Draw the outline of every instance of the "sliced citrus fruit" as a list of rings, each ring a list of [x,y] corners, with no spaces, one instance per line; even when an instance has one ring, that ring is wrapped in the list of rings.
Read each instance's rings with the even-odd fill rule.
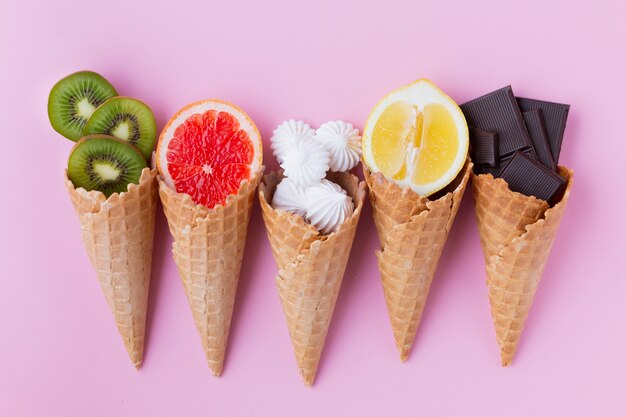
[[[420,195],[427,196],[445,187],[457,176],[466,161],[469,144],[468,127],[462,112],[455,102],[428,80],[422,79],[396,90],[387,95],[374,107],[367,120],[362,139],[364,161],[372,172],[380,172],[387,178],[402,186],[407,186]]]
[[[237,193],[242,182],[258,171],[262,163],[262,145],[259,131],[248,115],[239,108],[229,103],[219,100],[207,100],[190,104],[182,109],[172,117],[163,130],[158,141],[156,160],[158,171],[167,185],[178,192],[190,195],[195,203],[204,205],[209,208],[224,204],[228,195]]]

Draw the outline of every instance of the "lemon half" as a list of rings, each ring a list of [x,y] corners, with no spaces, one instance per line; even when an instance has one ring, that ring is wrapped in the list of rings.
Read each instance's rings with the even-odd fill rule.
[[[380,172],[388,179],[402,186],[408,186],[419,195],[428,196],[440,190],[450,183],[459,173],[467,158],[469,143],[468,127],[462,111],[454,101],[428,80],[421,79],[413,83],[398,89],[385,96],[374,108],[370,114],[365,126],[362,139],[363,155],[364,160],[371,172]]]

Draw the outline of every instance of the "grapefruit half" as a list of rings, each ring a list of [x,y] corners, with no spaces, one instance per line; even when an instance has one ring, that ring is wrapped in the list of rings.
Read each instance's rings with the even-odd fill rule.
[[[243,181],[250,178],[262,165],[262,145],[260,133],[248,115],[236,106],[221,100],[211,99],[190,104],[179,111],[170,119],[160,135],[156,152],[158,171],[167,185],[178,192],[190,195],[194,202],[212,208],[217,205],[224,205],[228,195],[237,193]]]

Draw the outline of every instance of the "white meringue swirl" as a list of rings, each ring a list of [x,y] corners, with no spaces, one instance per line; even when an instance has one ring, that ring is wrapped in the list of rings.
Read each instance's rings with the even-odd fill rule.
[[[289,178],[297,185],[305,187],[318,184],[322,178],[324,178],[329,168],[329,155],[320,142],[312,140],[298,140],[286,146],[282,155],[283,159],[280,165],[284,170],[284,175]]]
[[[292,119],[283,122],[273,131],[273,135],[270,140],[272,142],[270,146],[273,152],[273,154],[279,162],[282,162],[284,152],[289,145],[299,140],[308,140],[313,138],[315,131],[306,123],[300,120],[298,121]]]
[[[343,222],[352,215],[354,208],[354,204],[352,198],[338,185],[324,178],[319,185],[312,186],[306,190],[306,217],[312,225],[316,227],[322,234],[328,234],[336,231]]]
[[[361,137],[358,129],[354,128],[352,124],[338,120],[324,123],[317,130],[314,138],[324,145],[330,156],[330,170],[337,172],[349,171],[358,164],[362,153],[361,146]]]
[[[281,209],[298,215],[304,218],[306,214],[306,192],[304,187],[301,187],[296,184],[289,178],[283,178],[277,186],[272,199],[271,206],[275,209]]]

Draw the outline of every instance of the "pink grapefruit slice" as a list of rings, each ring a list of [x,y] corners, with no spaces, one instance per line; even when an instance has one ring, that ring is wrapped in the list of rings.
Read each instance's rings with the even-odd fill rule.
[[[217,205],[224,205],[228,196],[237,193],[242,182],[258,171],[262,163],[262,144],[259,131],[248,115],[238,107],[224,101],[213,99],[189,104],[174,115],[169,121],[160,135],[156,153],[156,160],[158,171],[167,185],[178,192],[190,195],[194,202],[212,208]]]

